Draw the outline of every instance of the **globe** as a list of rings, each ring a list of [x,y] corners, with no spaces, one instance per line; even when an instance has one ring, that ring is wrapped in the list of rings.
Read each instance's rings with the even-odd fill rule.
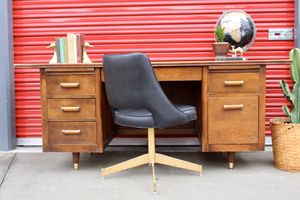
[[[256,35],[256,30],[254,22],[250,16],[245,12],[240,10],[234,10],[232,11],[228,11],[223,13],[219,19],[217,23],[217,27],[218,26],[224,27],[225,33],[225,37],[224,42],[228,42],[229,44],[235,48],[241,47],[244,51],[247,51],[253,43],[255,39]]]

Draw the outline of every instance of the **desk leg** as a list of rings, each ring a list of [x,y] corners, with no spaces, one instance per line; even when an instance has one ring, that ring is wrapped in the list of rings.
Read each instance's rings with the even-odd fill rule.
[[[229,169],[233,169],[234,167],[235,152],[228,152],[228,159]]]
[[[72,153],[73,157],[73,168],[74,170],[78,170],[79,169],[79,165],[80,153],[78,152],[74,152]]]

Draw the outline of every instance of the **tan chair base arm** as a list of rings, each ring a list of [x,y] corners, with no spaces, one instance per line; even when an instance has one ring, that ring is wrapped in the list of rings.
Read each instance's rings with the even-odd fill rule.
[[[198,172],[202,175],[202,165],[192,163],[192,162],[185,161],[161,154],[155,152],[155,148],[154,129],[150,128],[149,130],[148,128],[148,153],[131,159],[112,166],[106,168],[102,168],[102,169],[101,173],[103,177],[108,175],[122,171],[139,166],[146,164],[147,164],[151,165],[152,169],[153,181],[153,192],[155,195],[156,191],[156,185],[155,168],[155,164],[157,163],[170,166],[179,168]]]

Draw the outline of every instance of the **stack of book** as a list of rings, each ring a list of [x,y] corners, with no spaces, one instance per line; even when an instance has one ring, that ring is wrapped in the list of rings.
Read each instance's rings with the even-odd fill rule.
[[[57,38],[55,43],[55,47],[57,56],[57,63],[82,63],[83,55],[83,48],[84,38],[82,34],[70,33],[68,33],[66,38]]]

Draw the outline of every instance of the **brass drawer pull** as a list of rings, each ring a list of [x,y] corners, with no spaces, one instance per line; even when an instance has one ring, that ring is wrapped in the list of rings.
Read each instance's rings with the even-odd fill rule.
[[[61,110],[64,112],[79,112],[80,111],[80,107],[78,106],[74,106],[76,107],[61,107]]]
[[[236,105],[225,105],[223,106],[224,110],[239,110],[243,109],[244,104],[243,106],[243,104],[238,104]]]
[[[61,130],[61,132],[65,135],[80,135],[81,134],[81,130]]]
[[[244,84],[244,80],[233,81],[229,81],[225,80],[224,83],[225,86],[242,86]]]
[[[60,83],[60,86],[63,88],[78,88],[80,84],[77,82],[75,83]]]

